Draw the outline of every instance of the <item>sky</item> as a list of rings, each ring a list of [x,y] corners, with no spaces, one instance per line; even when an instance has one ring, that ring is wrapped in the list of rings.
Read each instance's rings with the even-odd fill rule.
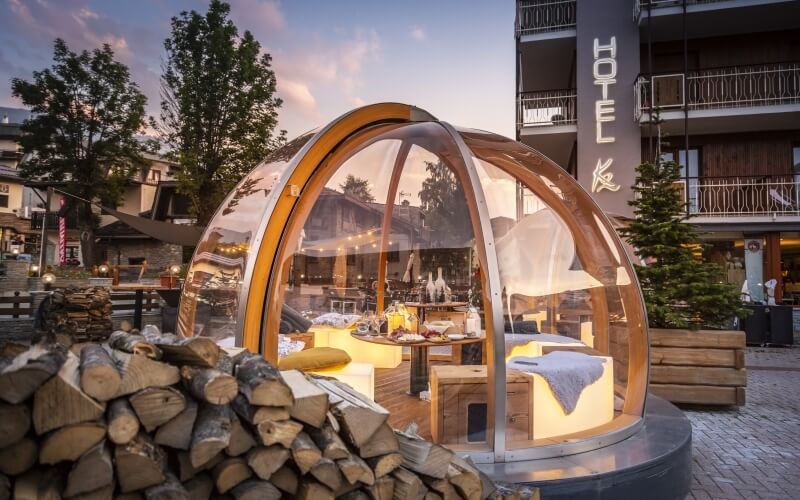
[[[231,17],[241,31],[249,30],[272,57],[278,83],[278,95],[285,101],[279,113],[279,127],[293,137],[328,122],[351,109],[369,103],[392,101],[415,105],[454,125],[482,129],[514,137],[514,2],[510,0],[406,0],[400,1],[352,0],[231,0]],[[185,10],[206,11],[208,0],[0,0],[0,106],[21,107],[21,103],[10,95],[11,78],[31,79],[32,71],[51,66],[53,40],[61,36],[74,51],[110,44],[118,59],[129,66],[133,78],[148,98],[148,113],[158,115],[160,66],[164,56],[163,41],[169,34],[170,18]]]

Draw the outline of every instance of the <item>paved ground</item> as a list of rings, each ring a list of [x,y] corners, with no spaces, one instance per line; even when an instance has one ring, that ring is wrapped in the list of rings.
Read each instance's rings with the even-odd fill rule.
[[[694,468],[690,499],[800,499],[800,347],[788,348],[755,348],[748,348],[745,362],[748,369],[747,404],[738,410],[720,410],[692,407],[683,407],[693,426]]]

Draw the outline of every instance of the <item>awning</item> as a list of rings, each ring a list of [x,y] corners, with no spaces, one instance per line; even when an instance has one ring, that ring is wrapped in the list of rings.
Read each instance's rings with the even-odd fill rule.
[[[116,218],[135,229],[157,240],[167,243],[184,246],[196,246],[202,236],[204,229],[203,227],[160,221],[124,213],[104,206],[100,206],[102,211]]]

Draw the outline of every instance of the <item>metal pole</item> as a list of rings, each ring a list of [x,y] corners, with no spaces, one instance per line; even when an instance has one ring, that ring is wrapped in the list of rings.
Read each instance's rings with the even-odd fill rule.
[[[42,230],[40,240],[40,247],[39,270],[38,274],[39,278],[43,274],[46,261],[47,247],[47,223],[53,190],[53,187],[48,187],[45,203],[45,210],[42,223]]]

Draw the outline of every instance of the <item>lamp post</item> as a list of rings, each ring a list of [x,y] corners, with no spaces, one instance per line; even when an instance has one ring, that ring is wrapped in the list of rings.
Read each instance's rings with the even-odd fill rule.
[[[41,281],[46,291],[50,290],[52,285],[56,282],[56,275],[50,272],[47,272],[41,276]]]

